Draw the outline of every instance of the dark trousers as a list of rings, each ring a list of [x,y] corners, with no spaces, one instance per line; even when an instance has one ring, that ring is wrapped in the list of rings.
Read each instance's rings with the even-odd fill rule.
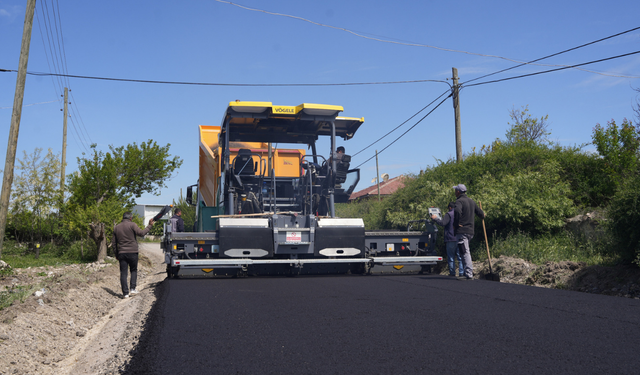
[[[118,257],[120,268],[120,278],[123,295],[129,294],[129,289],[127,284],[128,270],[129,269],[131,273],[130,286],[130,290],[136,289],[137,281],[138,255],[138,253],[124,253],[118,255]]]

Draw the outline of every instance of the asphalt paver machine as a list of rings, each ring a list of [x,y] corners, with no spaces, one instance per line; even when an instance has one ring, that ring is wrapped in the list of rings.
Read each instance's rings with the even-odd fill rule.
[[[229,103],[220,126],[200,126],[199,165],[199,182],[187,188],[186,201],[196,206],[196,222],[192,232],[172,233],[166,225],[162,244],[168,276],[218,276],[368,273],[375,269],[402,270],[406,265],[423,269],[443,259],[435,251],[436,230],[432,225],[421,232],[366,232],[362,218],[336,218],[335,204],[347,202],[360,178],[360,169],[350,169],[351,156],[336,152],[336,141],[339,137],[346,141],[352,138],[365,119],[338,116],[344,110],[341,106],[304,103],[297,106],[278,106],[268,102],[250,102],[237,101]],[[316,144],[323,136],[328,138],[329,149],[326,157],[317,152]]]

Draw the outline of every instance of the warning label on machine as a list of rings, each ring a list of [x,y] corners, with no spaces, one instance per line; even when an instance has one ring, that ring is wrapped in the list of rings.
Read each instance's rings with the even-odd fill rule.
[[[301,236],[301,232],[287,232],[286,237],[286,241],[290,243],[293,242],[301,242],[302,240]]]

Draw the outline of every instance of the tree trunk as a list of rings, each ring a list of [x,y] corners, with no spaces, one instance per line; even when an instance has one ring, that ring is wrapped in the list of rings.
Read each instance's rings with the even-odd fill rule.
[[[93,239],[97,246],[98,250],[98,254],[97,261],[100,262],[105,260],[107,254],[107,250],[105,234],[105,227],[104,223],[100,222],[96,223],[93,222],[89,224],[90,229],[89,234],[90,238]]]

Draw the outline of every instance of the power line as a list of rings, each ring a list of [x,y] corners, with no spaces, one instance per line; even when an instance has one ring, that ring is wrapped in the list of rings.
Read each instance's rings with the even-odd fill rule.
[[[81,136],[82,136],[81,132],[79,132],[75,123],[72,117],[68,117],[71,121],[72,126],[76,134],[75,136],[74,134],[74,139],[79,139],[82,146],[88,154],[88,150],[86,146],[86,139],[82,139]]]
[[[56,14],[55,10],[55,6],[54,8],[52,4],[52,10],[54,14],[54,22],[56,26],[56,33],[58,37],[58,45],[60,50],[61,56],[63,62],[63,72],[68,74],[68,66],[66,58],[66,52],[64,46],[64,38],[62,30],[62,24],[60,16],[60,9],[59,5],[58,0],[55,1],[58,11]],[[70,86],[68,78],[66,82],[68,88]],[[57,22],[55,21],[57,17]]]
[[[72,107],[73,109],[75,106],[75,111],[73,112],[74,116],[75,116],[77,112],[77,117],[78,117],[83,128],[88,138],[89,138],[90,144],[94,143],[89,135],[89,134],[84,123],[77,106],[76,103],[76,101],[73,95],[73,93],[70,89],[70,93],[72,98]]]
[[[640,53],[640,51],[633,52],[592,61],[574,65],[543,71],[526,74],[518,76],[510,77],[505,78],[491,81],[487,81],[468,85],[462,84],[461,87],[470,87],[499,82],[521,78],[542,74],[559,71],[581,66],[602,62],[633,55]]]
[[[36,14],[44,49],[46,60],[50,71],[56,72],[51,74],[53,86],[56,95],[61,96],[64,87],[71,89],[69,79],[65,73],[68,73],[68,67],[64,45],[64,38],[62,30],[62,22],[60,9],[58,0],[52,1],[49,7],[47,0],[40,1],[40,11]],[[77,106],[71,108],[71,112],[69,117],[72,121],[74,136],[76,143],[80,142],[83,148],[87,150],[87,141],[85,135],[72,119],[79,116],[79,110]],[[81,123],[88,138],[88,132],[82,121]],[[40,21],[40,12],[42,16],[42,25]],[[45,35],[42,34],[44,29]]]
[[[423,80],[387,81],[369,82],[353,82],[331,83],[265,83],[261,84],[257,83],[230,83],[208,82],[165,81],[159,80],[150,80],[132,79],[74,75],[55,73],[33,72],[27,72],[28,75],[39,76],[58,76],[71,78],[127,82],[161,84],[184,85],[211,86],[240,87],[310,87],[343,86],[374,85],[403,84],[432,82],[443,83],[447,83],[446,81],[429,79]],[[513,77],[497,80],[484,82],[466,86],[469,87],[489,83],[491,83],[545,73],[558,71],[592,64],[629,56],[640,53],[639,51],[629,53],[569,66],[563,66],[559,68]],[[17,70],[0,68],[0,72],[17,72]]]
[[[41,10],[43,13],[43,19],[48,42],[51,53],[53,66],[55,72],[61,72],[61,68],[62,62],[58,55],[59,48],[56,44],[56,38],[54,38],[54,31],[52,30],[51,19],[49,9],[46,1],[41,1]],[[61,91],[64,86],[64,83],[62,79],[58,79],[59,87]]]
[[[409,42],[393,41],[392,38],[386,37],[379,38],[367,36],[362,33],[345,28],[324,24],[297,16],[282,13],[272,12],[261,9],[253,8],[228,1],[222,0],[214,0],[217,2],[235,6],[247,10],[266,14],[294,19],[313,24],[314,25],[333,29],[346,32],[355,36],[366,39],[380,42],[408,46],[429,48],[448,52],[452,52],[478,56],[496,58],[524,65],[552,66],[561,67],[566,65],[548,64],[536,64],[533,62],[525,62],[510,58],[496,55],[485,54],[440,47],[424,44]],[[582,70],[591,73],[609,76],[610,74],[595,71],[580,69]],[[624,77],[627,78],[636,78],[634,77]]]
[[[640,29],[640,27],[636,27],[613,35],[612,35],[584,44],[556,53],[543,57],[524,63],[517,65],[488,74],[473,79],[466,82],[468,83],[484,78],[507,71],[513,69],[529,64],[549,58],[563,54],[572,51],[597,43],[616,37],[620,36],[627,33]],[[629,78],[640,78],[638,77],[626,77]]]
[[[451,96],[451,94],[445,98],[439,103],[430,111],[424,116],[419,120],[411,127],[384,148],[378,152],[378,155],[383,152],[414,128],[421,122],[426,118],[433,112]],[[359,168],[371,160],[376,156],[374,155],[356,167],[357,168]]]
[[[374,85],[403,84],[432,82],[443,83],[448,83],[442,80],[416,80],[394,81],[366,82],[323,83],[267,83],[263,84],[251,83],[244,84],[240,83],[221,83],[199,82],[173,81],[150,80],[115,78],[91,76],[72,75],[55,73],[31,72],[27,72],[28,75],[41,76],[63,76],[73,78],[99,80],[126,82],[161,84],[184,85],[211,86],[244,87],[308,87],[331,86],[343,86]],[[0,68],[0,72],[17,72],[16,70],[4,69]]]
[[[401,127],[426,109],[443,96],[449,92],[449,89],[442,94],[417,112],[402,123],[378,139],[359,151],[352,155],[352,157],[354,157],[369,148],[389,135]]]
[[[50,71],[51,71],[51,64],[54,63],[53,58],[53,52],[51,46],[51,42],[49,36],[48,29],[45,23],[44,28],[40,23],[40,17],[38,12],[35,13],[38,25],[41,38],[43,44],[43,48],[45,55],[46,61]],[[56,96],[60,96],[59,88],[56,86],[55,77],[52,76],[51,78],[54,89]],[[48,51],[44,36],[42,33],[43,29],[45,30],[49,46],[49,50],[51,54],[51,63],[50,63]],[[41,3],[40,10],[43,14],[43,24],[45,21],[44,12],[42,8],[43,6]]]
[[[28,104],[24,104],[23,107],[34,106],[34,105],[47,104],[59,102],[61,102],[61,99],[56,100],[43,102],[41,102]],[[11,109],[14,107],[0,107],[0,109]]]

